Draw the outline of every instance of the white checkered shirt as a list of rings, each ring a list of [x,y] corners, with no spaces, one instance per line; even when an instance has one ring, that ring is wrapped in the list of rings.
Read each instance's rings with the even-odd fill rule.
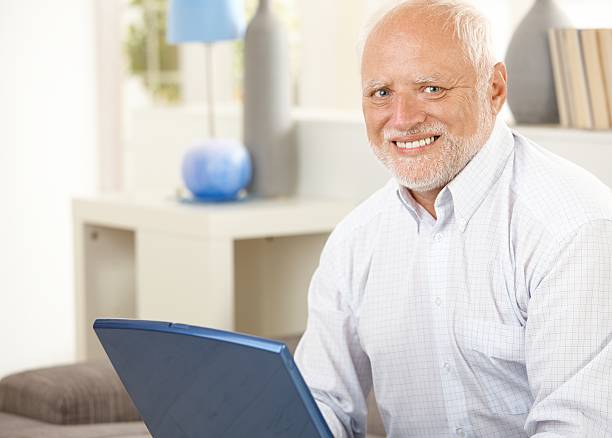
[[[337,226],[326,245],[309,291],[309,316],[307,329],[296,353],[297,362],[335,437],[365,437],[366,395],[374,389],[388,437],[598,437],[612,436],[612,201],[611,190],[589,173],[539,147],[498,121],[487,143],[462,172],[441,191],[435,202],[437,221],[392,181],[364,202]]]

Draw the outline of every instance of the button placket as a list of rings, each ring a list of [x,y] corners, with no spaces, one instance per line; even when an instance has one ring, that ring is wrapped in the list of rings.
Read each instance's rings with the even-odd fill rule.
[[[438,363],[448,418],[448,425],[451,435],[461,437],[470,436],[470,430],[465,401],[464,389],[457,375],[453,347],[448,336],[438,337],[436,341]],[[430,275],[441,295],[434,295],[431,302],[434,310],[433,314],[434,324],[438,327],[439,333],[450,333],[449,318],[455,301],[452,295],[452,289],[447,288],[448,274],[448,266],[449,256],[452,252],[451,246],[453,229],[442,227],[431,231],[430,262]],[[451,291],[451,295],[446,294]]]

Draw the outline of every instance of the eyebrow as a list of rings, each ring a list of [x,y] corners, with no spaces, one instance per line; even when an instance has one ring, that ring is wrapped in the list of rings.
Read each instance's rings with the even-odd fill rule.
[[[364,89],[369,89],[383,87],[388,85],[388,83],[384,81],[378,80],[369,80],[365,85]]]
[[[433,83],[441,81],[448,81],[448,79],[443,75],[439,73],[434,73],[430,75],[421,75],[415,79],[414,84],[418,85],[423,84]],[[388,86],[389,84],[388,82],[375,79],[368,81],[365,85],[364,90],[370,90]]]
[[[445,79],[444,76],[439,73],[435,73],[431,75],[424,75],[417,78],[414,82],[416,84],[420,84],[436,82],[440,81]]]

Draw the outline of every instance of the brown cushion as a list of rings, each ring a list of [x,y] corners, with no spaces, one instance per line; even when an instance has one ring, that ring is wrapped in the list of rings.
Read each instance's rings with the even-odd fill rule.
[[[0,438],[119,438],[152,438],[143,422],[128,422],[112,423],[77,425],[63,425],[51,424],[31,419],[21,416],[0,412]]]
[[[140,420],[140,416],[111,365],[105,362],[91,362],[33,370],[10,375],[0,381],[0,411],[11,413],[55,424],[83,424],[130,421]]]

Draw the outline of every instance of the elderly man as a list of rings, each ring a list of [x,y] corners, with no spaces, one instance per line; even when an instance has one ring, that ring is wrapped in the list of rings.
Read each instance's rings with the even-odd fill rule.
[[[612,197],[609,189],[585,171],[557,157],[508,128],[497,116],[506,98],[506,69],[491,58],[486,21],[474,10],[455,1],[405,1],[379,19],[366,37],[362,58],[363,109],[368,136],[375,153],[395,177],[342,221],[329,238],[309,290],[309,323],[295,357],[329,426],[337,437],[364,437],[366,425],[366,395],[374,389],[387,434],[392,437],[612,437]]]

